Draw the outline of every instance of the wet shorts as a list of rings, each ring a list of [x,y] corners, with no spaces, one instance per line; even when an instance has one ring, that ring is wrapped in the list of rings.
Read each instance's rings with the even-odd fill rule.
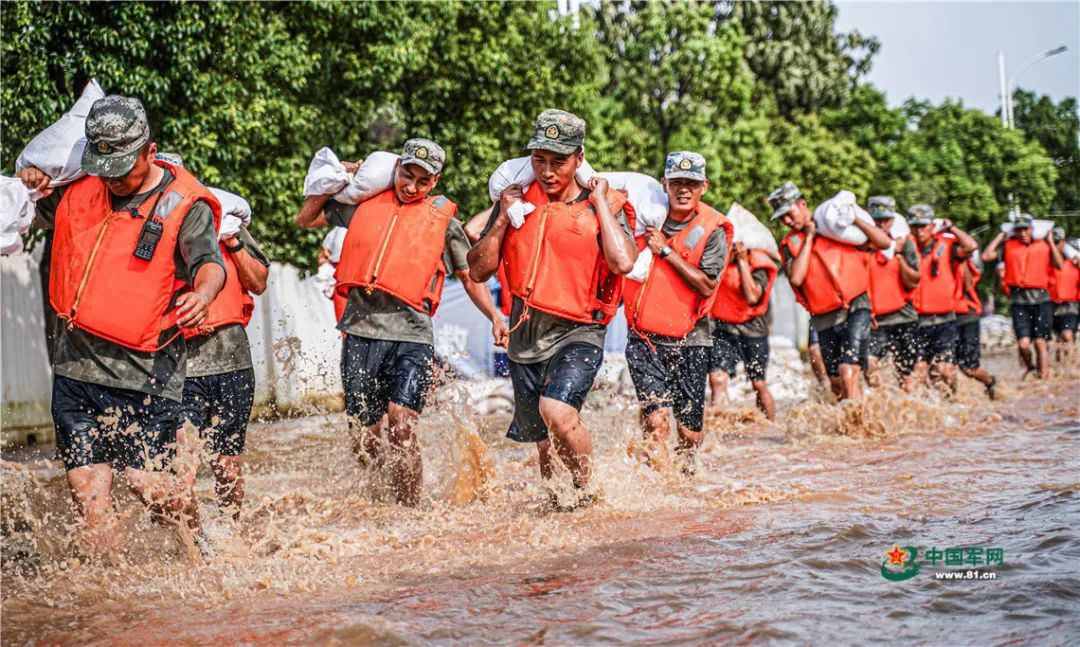
[[[961,369],[974,369],[979,368],[981,362],[980,319],[975,319],[965,323],[957,323],[957,332],[955,356],[957,366]]]
[[[149,471],[169,469],[175,452],[175,441],[179,418],[180,403],[161,396],[156,396],[137,391],[109,387],[76,380],[54,375],[51,410],[57,436],[57,452],[67,470],[90,465],[108,463],[118,468],[131,468]]]
[[[185,380],[180,417],[181,422],[187,421],[197,428],[202,438],[208,440],[215,455],[236,456],[244,452],[247,426],[253,403],[255,386],[253,369],[249,368],[216,375],[189,377]]]
[[[898,374],[902,376],[910,375],[913,371],[917,358],[917,324],[913,322],[872,328],[868,346],[868,355],[875,358],[882,359],[891,354]]]
[[[511,440],[522,442],[539,442],[548,438],[548,432],[539,410],[540,397],[555,399],[570,405],[580,411],[591,388],[603,359],[603,349],[590,344],[575,342],[568,344],[546,361],[528,364],[509,361],[510,375],[514,391],[515,403],[514,417],[507,435]]]
[[[1050,340],[1053,322],[1053,306],[1051,302],[1028,305],[1012,304],[1010,307],[1015,335],[1017,339],[1030,338],[1036,339],[1040,338]]]
[[[865,369],[871,325],[871,312],[868,308],[849,312],[847,319],[842,323],[827,329],[818,331],[822,356],[829,377],[839,377],[841,364],[856,365]]]
[[[701,431],[703,426],[705,386],[711,348],[704,346],[674,346],[657,344],[654,351],[641,339],[631,335],[627,342],[626,357],[629,371],[639,402],[643,403],[642,414],[646,416],[660,409],[671,409],[679,424],[692,431]]]
[[[750,382],[764,381],[766,377],[766,370],[770,354],[769,337],[748,337],[722,330],[718,325],[713,332],[714,346],[710,349],[709,372],[722,371],[730,376],[734,376],[739,362],[743,363]]]
[[[815,328],[811,324],[808,328],[808,347],[810,346],[819,345],[820,343],[818,334]]]
[[[374,425],[385,415],[391,402],[421,413],[433,379],[434,351],[432,346],[423,343],[379,340],[346,334],[343,338],[341,368],[346,408],[350,422],[357,421],[364,426]]]
[[[1055,315],[1053,319],[1053,331],[1059,336],[1065,331],[1071,331],[1076,332],[1080,315],[1074,314],[1066,314],[1064,315]]]
[[[957,341],[957,324],[955,320],[931,325],[918,327],[918,360],[932,364],[939,363],[954,364]]]

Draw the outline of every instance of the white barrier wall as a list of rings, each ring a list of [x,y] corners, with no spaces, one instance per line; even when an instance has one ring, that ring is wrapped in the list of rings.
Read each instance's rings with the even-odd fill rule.
[[[272,399],[278,406],[294,406],[342,393],[339,368],[341,337],[336,330],[332,306],[312,277],[302,278],[297,267],[275,263],[270,268],[267,292],[256,298],[254,316],[248,328],[256,379],[256,403],[264,403]],[[46,351],[37,255],[23,254],[0,258],[0,362],[2,366],[3,407],[0,411],[0,428],[50,425],[51,378]],[[472,304],[458,281],[448,281],[434,323],[436,349],[458,373],[467,377],[491,373],[494,353],[489,322]],[[772,296],[773,334],[791,339],[798,345],[805,344],[807,315],[796,303],[784,277],[779,277]],[[620,312],[609,327],[605,345],[607,352],[623,352],[627,333],[625,319]]]

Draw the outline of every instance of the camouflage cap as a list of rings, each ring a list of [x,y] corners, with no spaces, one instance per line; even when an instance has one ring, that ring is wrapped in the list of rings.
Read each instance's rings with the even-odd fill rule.
[[[869,198],[868,203],[868,210],[873,218],[882,220],[896,217],[896,200],[891,196],[874,196]]]
[[[668,153],[666,160],[664,178],[669,179],[684,178],[699,181],[706,181],[705,167],[706,162],[703,156],[695,152],[683,151]]]
[[[911,206],[908,210],[908,224],[911,226],[923,226],[932,224],[932,221],[935,214],[933,207],[928,204],[922,203]]]
[[[158,160],[163,161],[178,167],[184,167],[184,162],[182,157],[179,153],[165,152],[160,152],[155,155],[155,159]]]
[[[141,149],[150,139],[150,130],[145,111],[139,99],[117,95],[109,95],[94,102],[88,114],[85,124],[86,145],[82,157],[82,167],[88,174],[103,177],[121,177],[130,172]]]
[[[404,145],[401,157],[401,164],[415,164],[434,174],[440,174],[445,162],[445,152],[441,146],[431,140],[423,138],[414,138],[407,141]]]
[[[1052,232],[1053,238],[1055,242],[1063,240],[1066,238],[1066,233],[1064,228],[1059,226],[1054,226]]]
[[[538,149],[550,150],[557,153],[569,155],[576,152],[584,147],[586,124],[584,120],[577,116],[565,111],[550,109],[542,112],[535,120],[533,134],[527,146],[529,150]]]
[[[1014,228],[1016,229],[1033,227],[1032,226],[1034,218],[1030,214],[1020,213],[1014,220]]]
[[[794,183],[789,181],[782,186],[771,193],[767,199],[767,202],[774,210],[770,220],[775,220],[788,213],[797,200],[802,197],[800,190]]]

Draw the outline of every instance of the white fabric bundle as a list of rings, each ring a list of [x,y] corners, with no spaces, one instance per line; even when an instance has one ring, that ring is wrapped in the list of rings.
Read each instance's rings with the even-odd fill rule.
[[[1038,219],[1034,219],[1032,223],[1032,235],[1035,240],[1045,239],[1054,226],[1053,221]],[[1008,236],[1012,236],[1015,226],[1014,221],[1008,221],[1001,224],[1001,231]]]
[[[867,237],[854,223],[857,218],[871,225],[874,224],[872,217],[858,205],[854,194],[847,190],[842,190],[835,195],[818,206],[813,214],[818,233],[838,242],[854,245],[861,245],[867,242]]]
[[[1063,253],[1066,259],[1073,261],[1080,259],[1080,239],[1073,239],[1066,242]]]
[[[26,188],[20,178],[0,176],[0,254],[5,256],[18,253],[23,250],[22,235],[28,232],[35,215],[35,201],[42,196],[36,190],[32,191]]]
[[[105,96],[96,80],[91,80],[84,89],[79,99],[61,118],[33,138],[22,151],[16,161],[16,170],[21,171],[30,167],[36,167],[51,178],[50,186],[54,187],[69,184],[86,175],[81,166],[82,156],[85,146],[85,121],[90,109],[94,102]]]
[[[228,238],[238,233],[241,227],[250,225],[252,212],[249,204],[244,198],[232,193],[216,187],[207,187],[217,197],[221,205],[222,217],[221,225],[219,229],[219,239]]]
[[[748,249],[756,249],[766,251],[775,256],[779,254],[778,246],[772,232],[750,211],[738,203],[733,203],[726,214],[729,221],[731,221],[734,229],[734,240],[728,243],[741,242]]]
[[[324,238],[321,246],[329,252],[331,263],[337,264],[340,261],[343,245],[348,229],[344,227],[335,227],[328,232]]]
[[[598,175],[609,181],[609,190],[617,190],[625,192],[636,216],[635,236],[643,235],[647,227],[659,229],[663,226],[668,214],[668,204],[667,195],[660,182],[645,174],[634,172],[605,172]]]
[[[907,238],[911,233],[911,229],[906,219],[897,215],[893,220],[890,226],[889,233],[890,237],[894,239]]]
[[[310,163],[304,186],[304,195],[332,195],[337,202],[345,204],[357,204],[391,187],[393,182],[393,171],[399,159],[398,155],[382,151],[371,152],[354,174],[349,174],[334,152],[328,146],[318,150]]]
[[[531,165],[530,156],[511,159],[503,162],[489,178],[489,198],[494,202],[498,201],[505,190],[515,184],[521,187],[522,191],[526,192],[535,179]],[[507,215],[515,228],[519,228],[524,222],[524,217],[533,211],[534,206],[523,201],[519,201],[508,210]],[[586,159],[577,171],[576,179],[585,186],[596,173]]]
[[[304,196],[336,194],[348,185],[350,178],[344,166],[339,160],[336,154],[328,147],[323,147],[316,152],[310,163],[304,183]]]
[[[318,267],[317,274],[312,278],[317,287],[327,299],[332,299],[336,286],[335,267],[329,263],[324,263]]]

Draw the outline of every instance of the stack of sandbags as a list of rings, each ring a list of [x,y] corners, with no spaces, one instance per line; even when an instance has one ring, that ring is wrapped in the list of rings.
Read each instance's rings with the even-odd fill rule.
[[[36,191],[29,191],[18,177],[13,178],[0,175],[0,254],[5,256],[21,252],[23,248],[22,235],[28,232],[35,214],[35,200],[42,196]]]
[[[732,223],[734,231],[734,239],[732,243],[741,243],[748,249],[756,249],[768,252],[771,256],[779,258],[778,246],[772,232],[750,211],[738,203],[733,203],[726,214],[728,219]]]
[[[33,138],[26,146],[16,160],[16,170],[21,171],[27,168],[36,167],[51,178],[50,186],[54,187],[69,184],[86,175],[81,166],[82,157],[85,146],[85,121],[90,109],[95,101],[106,96],[96,81],[91,80],[84,89],[78,101],[57,121]]]
[[[867,243],[867,236],[854,223],[857,218],[874,227],[873,218],[857,202],[854,194],[850,191],[843,190],[819,205],[814,211],[813,217],[819,234],[838,242],[856,246]]]
[[[304,195],[332,195],[336,201],[345,204],[357,204],[391,187],[393,182],[393,171],[399,159],[398,155],[382,151],[375,151],[368,155],[355,173],[350,174],[331,149],[325,146],[316,152],[309,166],[304,186]]]

